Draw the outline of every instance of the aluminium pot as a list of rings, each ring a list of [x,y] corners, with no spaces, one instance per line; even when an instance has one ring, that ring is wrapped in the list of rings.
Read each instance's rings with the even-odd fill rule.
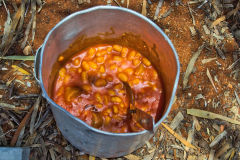
[[[37,50],[35,62],[35,76],[41,87],[43,96],[49,103],[57,125],[64,137],[73,145],[80,150],[91,155],[99,157],[109,158],[122,156],[130,153],[144,145],[153,135],[161,123],[167,116],[171,108],[177,87],[180,69],[178,57],[173,45],[169,39],[159,27],[153,22],[139,13],[126,8],[109,6],[99,6],[80,11],[72,14],[62,20],[48,33],[42,46]],[[64,57],[70,57],[73,53],[99,43],[116,43],[130,47],[135,49],[148,58],[154,66],[163,82],[164,102],[159,110],[158,117],[155,121],[154,128],[154,132],[144,131],[132,133],[113,133],[99,130],[88,125],[83,121],[74,116],[57,104],[51,98],[51,88],[53,84],[54,78],[58,70],[59,64],[56,63],[59,55],[64,55]]]

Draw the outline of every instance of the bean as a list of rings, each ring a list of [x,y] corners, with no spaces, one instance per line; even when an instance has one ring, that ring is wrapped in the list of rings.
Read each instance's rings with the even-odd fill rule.
[[[125,106],[122,102],[120,105],[121,108],[124,108]]]
[[[132,68],[129,68],[125,69],[125,72],[129,74],[130,75],[132,75],[134,71]]]
[[[136,58],[141,59],[142,57],[142,56],[138,51],[135,56]]]
[[[64,77],[66,73],[66,69],[65,68],[61,68],[59,71],[59,75],[61,78],[65,78]]]
[[[117,105],[113,105],[113,113],[117,114],[119,112],[118,107]]]
[[[90,92],[91,90],[91,86],[86,84],[84,85],[82,85],[82,89],[87,92]]]
[[[90,68],[89,64],[85,61],[83,61],[82,64],[83,69],[87,71],[91,70],[90,69]]]
[[[104,63],[105,59],[104,57],[97,57],[97,59],[96,59],[98,63]]]
[[[73,98],[77,96],[79,94],[79,90],[76,88],[71,87],[67,87],[65,91],[65,99],[67,102],[71,102]]]
[[[122,101],[123,100],[119,97],[116,96],[112,97],[111,96],[111,101],[115,103],[121,103]]]
[[[77,58],[73,60],[73,64],[76,66],[80,65],[80,58]]]
[[[113,77],[109,75],[106,77],[106,78],[108,82],[112,82],[113,81]]]
[[[121,52],[121,56],[124,57],[126,57],[128,52],[128,48],[124,47],[123,47]]]
[[[122,46],[120,45],[113,45],[113,50],[118,51],[116,52],[121,52],[122,50]]]
[[[88,76],[86,71],[85,71],[81,73],[81,76],[82,80],[84,83],[88,82]]]
[[[106,117],[107,116],[112,114],[112,109],[111,108],[107,108],[107,109],[103,111],[103,113]]]
[[[95,105],[97,109],[100,109],[104,106],[101,104],[95,104]]]
[[[136,68],[135,75],[141,75],[142,74],[144,70],[144,66],[141,64]]]
[[[120,83],[114,86],[115,91],[116,90],[119,90],[123,88],[122,84]]]
[[[132,81],[134,85],[136,85],[140,83],[140,79],[136,78],[138,79],[135,79]]]
[[[114,96],[115,94],[114,90],[110,89],[109,91],[108,89],[108,93],[110,96]]]
[[[111,53],[112,51],[112,46],[109,46],[107,49],[107,53]]]
[[[122,72],[124,70],[120,67],[118,67],[117,70],[118,72]]]
[[[153,71],[153,75],[154,79],[157,79],[158,78],[158,74],[154,69]]]
[[[101,50],[96,53],[96,54],[98,57],[103,56],[107,54],[107,51],[105,50]]]
[[[96,128],[98,128],[102,126],[103,122],[103,120],[100,114],[98,113],[92,113],[92,120],[91,125]]]
[[[58,61],[60,62],[64,60],[64,57],[63,56],[59,56]]]
[[[104,96],[104,104],[107,105],[109,104],[109,97],[105,95]]]
[[[97,65],[95,62],[90,61],[89,64],[89,66],[93,69],[97,69],[98,66]]]
[[[97,101],[97,102],[102,103],[103,103],[103,100],[100,94],[101,93],[95,93],[95,97]]]
[[[121,90],[117,92],[120,94],[124,94],[125,92],[125,90]]]
[[[151,63],[147,58],[143,58],[142,61],[144,65],[149,66],[151,65]]]
[[[93,58],[95,56],[96,50],[95,48],[90,48],[88,52],[88,57]]]
[[[110,67],[110,70],[113,70],[117,69],[117,65],[116,64],[112,64]]]
[[[122,61],[122,57],[118,56],[114,56],[113,59],[114,61],[118,61],[118,62]]]
[[[103,87],[107,85],[107,81],[104,79],[100,79],[102,78],[98,79],[97,79],[94,84],[96,87]]]
[[[128,80],[128,76],[124,73],[119,73],[118,76],[118,78],[122,81],[126,82]]]
[[[82,72],[82,68],[78,68],[78,73],[81,73]]]
[[[57,92],[57,96],[61,96],[64,92],[64,87],[60,87],[58,91]]]
[[[104,123],[104,125],[109,125],[109,124],[111,120],[112,119],[108,116],[105,116]]]
[[[133,65],[136,66],[137,66],[142,62],[138,59],[134,59],[133,61]]]
[[[105,68],[102,64],[99,69],[99,72],[104,73],[105,73]]]
[[[65,85],[66,84],[69,83],[71,77],[69,76],[71,75],[65,75],[64,80]]]
[[[136,54],[136,51],[132,50],[128,55],[127,59],[129,60],[133,60]]]

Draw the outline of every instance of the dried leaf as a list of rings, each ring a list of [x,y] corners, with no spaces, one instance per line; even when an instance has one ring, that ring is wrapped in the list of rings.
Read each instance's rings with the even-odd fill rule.
[[[214,158],[215,150],[211,149],[210,152],[208,160],[214,160]]]
[[[25,75],[29,75],[31,74],[22,68],[18,66],[14,65],[12,65],[12,68],[15,69]]]
[[[6,56],[4,57],[0,57],[0,59],[9,60],[15,60],[28,61],[26,60],[34,61],[35,60],[35,56]]]
[[[215,86],[211,75],[207,67],[207,73],[206,71],[207,76],[209,79],[217,94],[217,90]]]
[[[41,99],[41,96],[39,96],[35,103],[33,107],[34,107],[34,108],[33,112],[31,116],[30,127],[30,135],[34,134],[33,133],[33,132],[35,121],[37,114]]]
[[[183,137],[178,134],[165,124],[163,123],[161,123],[172,135],[180,141],[186,146],[190,148],[197,149],[197,148],[190,143],[186,141]]]
[[[209,146],[212,148],[213,147],[219,142],[220,142],[220,141],[223,137],[227,135],[227,133],[228,132],[224,131],[217,136],[215,138],[210,144]]]
[[[11,24],[12,22],[10,14],[8,14],[7,19],[4,25],[4,31],[2,39],[2,42],[0,46],[0,50],[2,50],[5,46],[5,44],[10,33],[11,29]]]
[[[147,4],[147,0],[143,0],[142,7],[142,15],[146,16],[147,14],[147,10],[146,6]]]
[[[171,127],[174,131],[176,129],[184,118],[183,114],[179,111],[172,121],[170,125],[170,129]]]
[[[15,146],[16,143],[20,133],[23,127],[25,127],[26,124],[30,117],[32,112],[33,112],[34,107],[31,107],[31,108],[27,114],[25,116],[18,127],[12,139],[11,138],[10,146],[13,146],[11,147]]]
[[[159,13],[161,8],[164,1],[165,0],[159,0],[159,2],[156,9],[154,16],[154,20],[157,20],[158,18]]]
[[[210,119],[218,119],[230,122],[231,123],[240,125],[240,122],[238,121],[224,116],[214,113],[203,110],[197,109],[187,109],[187,114],[188,114],[198,117]]]
[[[205,46],[204,44],[202,45],[198,48],[197,52],[194,53],[191,59],[192,60],[190,60],[185,73],[183,81],[183,88],[184,90],[187,86],[189,76],[192,72],[194,65],[197,59]]]

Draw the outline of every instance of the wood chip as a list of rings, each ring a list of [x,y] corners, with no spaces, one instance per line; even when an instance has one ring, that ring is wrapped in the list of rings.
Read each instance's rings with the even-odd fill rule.
[[[221,156],[228,150],[232,147],[232,144],[231,144],[227,142],[228,143],[223,144],[222,146],[215,155],[215,158],[219,158]]]
[[[204,44],[202,45],[198,48],[197,52],[195,52],[190,60],[185,73],[184,75],[183,84],[183,88],[184,90],[187,86],[189,76],[192,72],[194,65],[197,59],[205,46]]]
[[[193,125],[192,130],[191,128],[188,132],[187,142],[191,144],[194,138],[194,122]],[[189,147],[185,146],[184,157],[185,160],[187,156],[186,152],[190,151],[189,150]]]
[[[207,73],[206,71],[207,76],[209,79],[211,83],[214,88],[216,93],[218,92],[216,88],[211,75],[207,67]]]
[[[195,28],[192,26],[189,27],[192,37],[193,36],[195,36],[197,34]]]
[[[141,158],[135,155],[131,154],[124,156],[126,158],[129,160],[140,160]]]
[[[217,59],[217,57],[212,58],[204,59],[201,61],[203,65],[204,64],[205,64]]]
[[[150,155],[145,155],[143,158],[143,160],[152,160],[153,157],[155,152],[154,151],[149,154]]]
[[[190,143],[186,141],[183,137],[178,134],[165,124],[163,123],[161,123],[172,135],[180,141],[186,146],[190,148],[197,149],[197,148]]]
[[[239,61],[240,63],[240,58],[238,59],[232,64],[227,68],[229,70],[234,68],[238,63]]]
[[[160,12],[160,10],[164,1],[165,0],[159,0],[159,2],[156,9],[154,16],[154,20],[157,20],[158,16]]]
[[[172,121],[170,125],[170,129],[171,127],[174,131],[176,129],[184,118],[183,114],[179,111]]]
[[[215,48],[218,54],[222,59],[226,59],[226,58],[222,50],[216,45],[215,44]]]
[[[57,159],[55,157],[55,153],[53,148],[52,148],[48,150],[50,151],[49,152],[52,160],[53,160]]]
[[[217,19],[211,24],[211,28],[212,28],[220,23],[226,19],[226,17],[225,16],[221,16],[221,17]]]
[[[219,142],[223,139],[223,137],[227,135],[227,133],[228,132],[224,131],[217,136],[215,138],[210,144],[209,146],[212,148],[213,147]]]
[[[205,33],[205,34],[209,35],[210,33],[210,31],[206,25],[203,25],[203,29]]]
[[[214,158],[215,150],[211,149],[210,152],[208,160],[214,160]]]
[[[147,0],[143,0],[142,7],[142,13],[141,11],[142,15],[147,16]]]
[[[187,109],[187,114],[188,114],[198,117],[210,119],[218,119],[226,121],[231,123],[240,125],[240,122],[238,121],[224,116],[214,113],[203,110],[197,109]]]
[[[196,130],[199,131],[201,130],[201,126],[198,120],[194,115],[193,117],[193,122]]]
[[[39,96],[35,103],[33,107],[34,107],[33,114],[32,112],[31,118],[30,125],[30,129],[29,132],[30,130],[30,135],[32,135],[33,134],[34,126],[37,114],[41,99],[41,96]]]

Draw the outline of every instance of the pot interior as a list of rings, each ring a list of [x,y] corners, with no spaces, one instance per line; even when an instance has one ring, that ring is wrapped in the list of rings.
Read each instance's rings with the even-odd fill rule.
[[[48,97],[51,97],[53,83],[57,72],[60,66],[60,65],[57,61],[59,55],[64,55],[65,59],[67,59],[77,52],[84,49],[97,44],[119,44],[137,50],[149,59],[157,71],[162,81],[163,86],[164,98],[163,104],[159,104],[158,114],[158,115],[155,121],[158,121],[167,111],[171,107],[170,103],[174,89],[178,73],[179,72],[177,58],[172,47],[166,39],[161,30],[149,20],[140,16],[134,12],[126,9],[98,7],[100,8],[91,9],[75,13],[61,21],[48,35],[43,46],[40,73],[42,78],[41,80]]]

